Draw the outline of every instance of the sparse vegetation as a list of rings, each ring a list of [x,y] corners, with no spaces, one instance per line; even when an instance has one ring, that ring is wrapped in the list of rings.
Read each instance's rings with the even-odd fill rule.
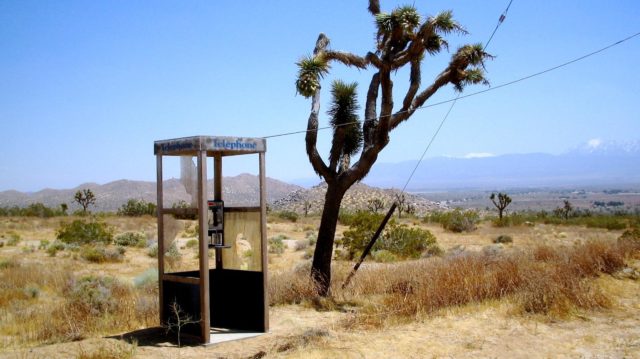
[[[283,253],[285,249],[285,245],[283,241],[285,239],[288,237],[281,235],[278,236],[269,238],[268,241],[268,252],[274,254],[281,254]]]
[[[438,212],[440,211],[433,212],[424,217],[424,221],[428,223],[438,223],[445,229],[455,233],[466,232],[470,232],[476,229],[476,225],[480,220],[479,214],[473,210],[464,210],[457,208],[452,211],[446,212]]]
[[[136,232],[126,232],[116,236],[113,241],[113,243],[119,246],[123,246],[127,247],[128,246],[142,248],[146,247],[147,243],[146,235],[144,233]]]
[[[140,199],[129,199],[126,203],[121,206],[117,211],[118,215],[136,217],[145,215],[156,216],[156,204]]]
[[[282,219],[287,220],[291,222],[297,222],[298,218],[298,214],[292,211],[280,211],[282,212],[277,212],[277,217]]]
[[[10,216],[21,217],[31,217],[48,218],[58,216],[65,216],[68,208],[66,204],[61,204],[60,208],[50,208],[39,202],[29,204],[29,205],[23,208],[17,206],[9,207],[0,207],[0,217],[6,217]]]
[[[80,256],[84,259],[90,262],[98,263],[111,262],[122,262],[125,251],[124,247],[108,248],[109,247],[100,246],[86,245],[81,248],[80,252]]]

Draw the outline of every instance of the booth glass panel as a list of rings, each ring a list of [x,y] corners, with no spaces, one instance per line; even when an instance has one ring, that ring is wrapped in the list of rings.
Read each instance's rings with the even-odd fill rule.
[[[222,250],[222,259],[225,269],[232,269],[254,271],[262,271],[262,260],[260,208],[246,208],[236,210],[230,208],[224,213],[225,223],[224,242],[229,248]]]

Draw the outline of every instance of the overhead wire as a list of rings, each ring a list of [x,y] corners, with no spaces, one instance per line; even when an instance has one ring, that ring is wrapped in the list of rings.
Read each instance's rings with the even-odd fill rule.
[[[407,179],[401,191],[403,194],[416,172],[428,151],[443,127],[451,112],[456,104],[462,93],[460,91],[456,97],[451,103],[451,105],[443,118],[434,134],[430,140],[418,161]],[[506,18],[507,13],[513,1],[514,0],[510,0],[506,8],[500,16],[496,25],[488,40],[485,44],[483,48],[483,52],[485,51],[492,40],[498,29],[503,22]]]

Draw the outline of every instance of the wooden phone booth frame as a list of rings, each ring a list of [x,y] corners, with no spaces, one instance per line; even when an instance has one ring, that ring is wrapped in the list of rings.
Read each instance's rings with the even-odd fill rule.
[[[170,306],[173,301],[177,302],[186,313],[198,323],[181,330],[199,337],[204,345],[211,342],[212,328],[221,328],[225,330],[248,332],[267,332],[269,328],[267,288],[266,191],[265,162],[266,140],[262,138],[253,138],[210,136],[194,136],[153,142],[157,166],[157,200],[159,299],[160,323],[165,325],[170,317]],[[259,207],[224,208],[229,211],[259,213],[260,242],[259,253],[261,260],[261,271],[250,271],[225,269],[222,252],[225,248],[215,247],[216,268],[210,268],[208,253],[209,249],[207,187],[207,158],[213,158],[214,200],[222,200],[222,161],[225,156],[259,154]],[[165,242],[164,215],[195,215],[198,220],[199,229],[198,234],[199,270],[186,272],[165,273]],[[197,158],[197,208],[165,208],[163,194],[163,156],[192,156]]]

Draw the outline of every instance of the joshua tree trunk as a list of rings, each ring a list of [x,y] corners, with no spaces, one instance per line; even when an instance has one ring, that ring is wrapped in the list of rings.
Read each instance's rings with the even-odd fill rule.
[[[377,49],[363,56],[328,49],[329,40],[323,33],[318,37],[313,55],[298,62],[299,72],[296,84],[298,93],[312,100],[305,141],[308,158],[315,172],[325,180],[328,186],[313,261],[311,275],[318,285],[320,295],[328,296],[331,282],[331,261],[335,234],[340,206],[345,193],[352,185],[365,177],[377,159],[378,155],[388,144],[390,132],[406,120],[442,87],[451,84],[460,92],[468,84],[486,83],[482,68],[484,60],[492,56],[485,53],[481,44],[461,46],[453,55],[447,67],[427,86],[421,89],[421,64],[424,58],[438,53],[449,46],[442,36],[454,32],[465,34],[465,30],[454,20],[449,10],[423,20],[412,6],[399,7],[390,13],[380,12],[379,0],[370,0],[368,10],[375,18],[377,29]],[[361,122],[355,114],[357,108],[356,85],[334,81],[332,92],[334,96],[333,105],[329,111],[334,132],[328,165],[317,151],[318,120],[320,108],[320,79],[329,72],[329,62],[336,62],[363,70],[373,69],[364,107],[364,118]],[[405,66],[410,66],[409,87],[398,109],[394,112],[392,73]],[[359,159],[352,165],[352,158],[359,153]]]
[[[318,235],[312,266],[312,277],[318,287],[319,295],[323,296],[327,296],[329,292],[331,280],[331,265],[334,241],[341,202],[345,192],[336,184],[328,185]]]

